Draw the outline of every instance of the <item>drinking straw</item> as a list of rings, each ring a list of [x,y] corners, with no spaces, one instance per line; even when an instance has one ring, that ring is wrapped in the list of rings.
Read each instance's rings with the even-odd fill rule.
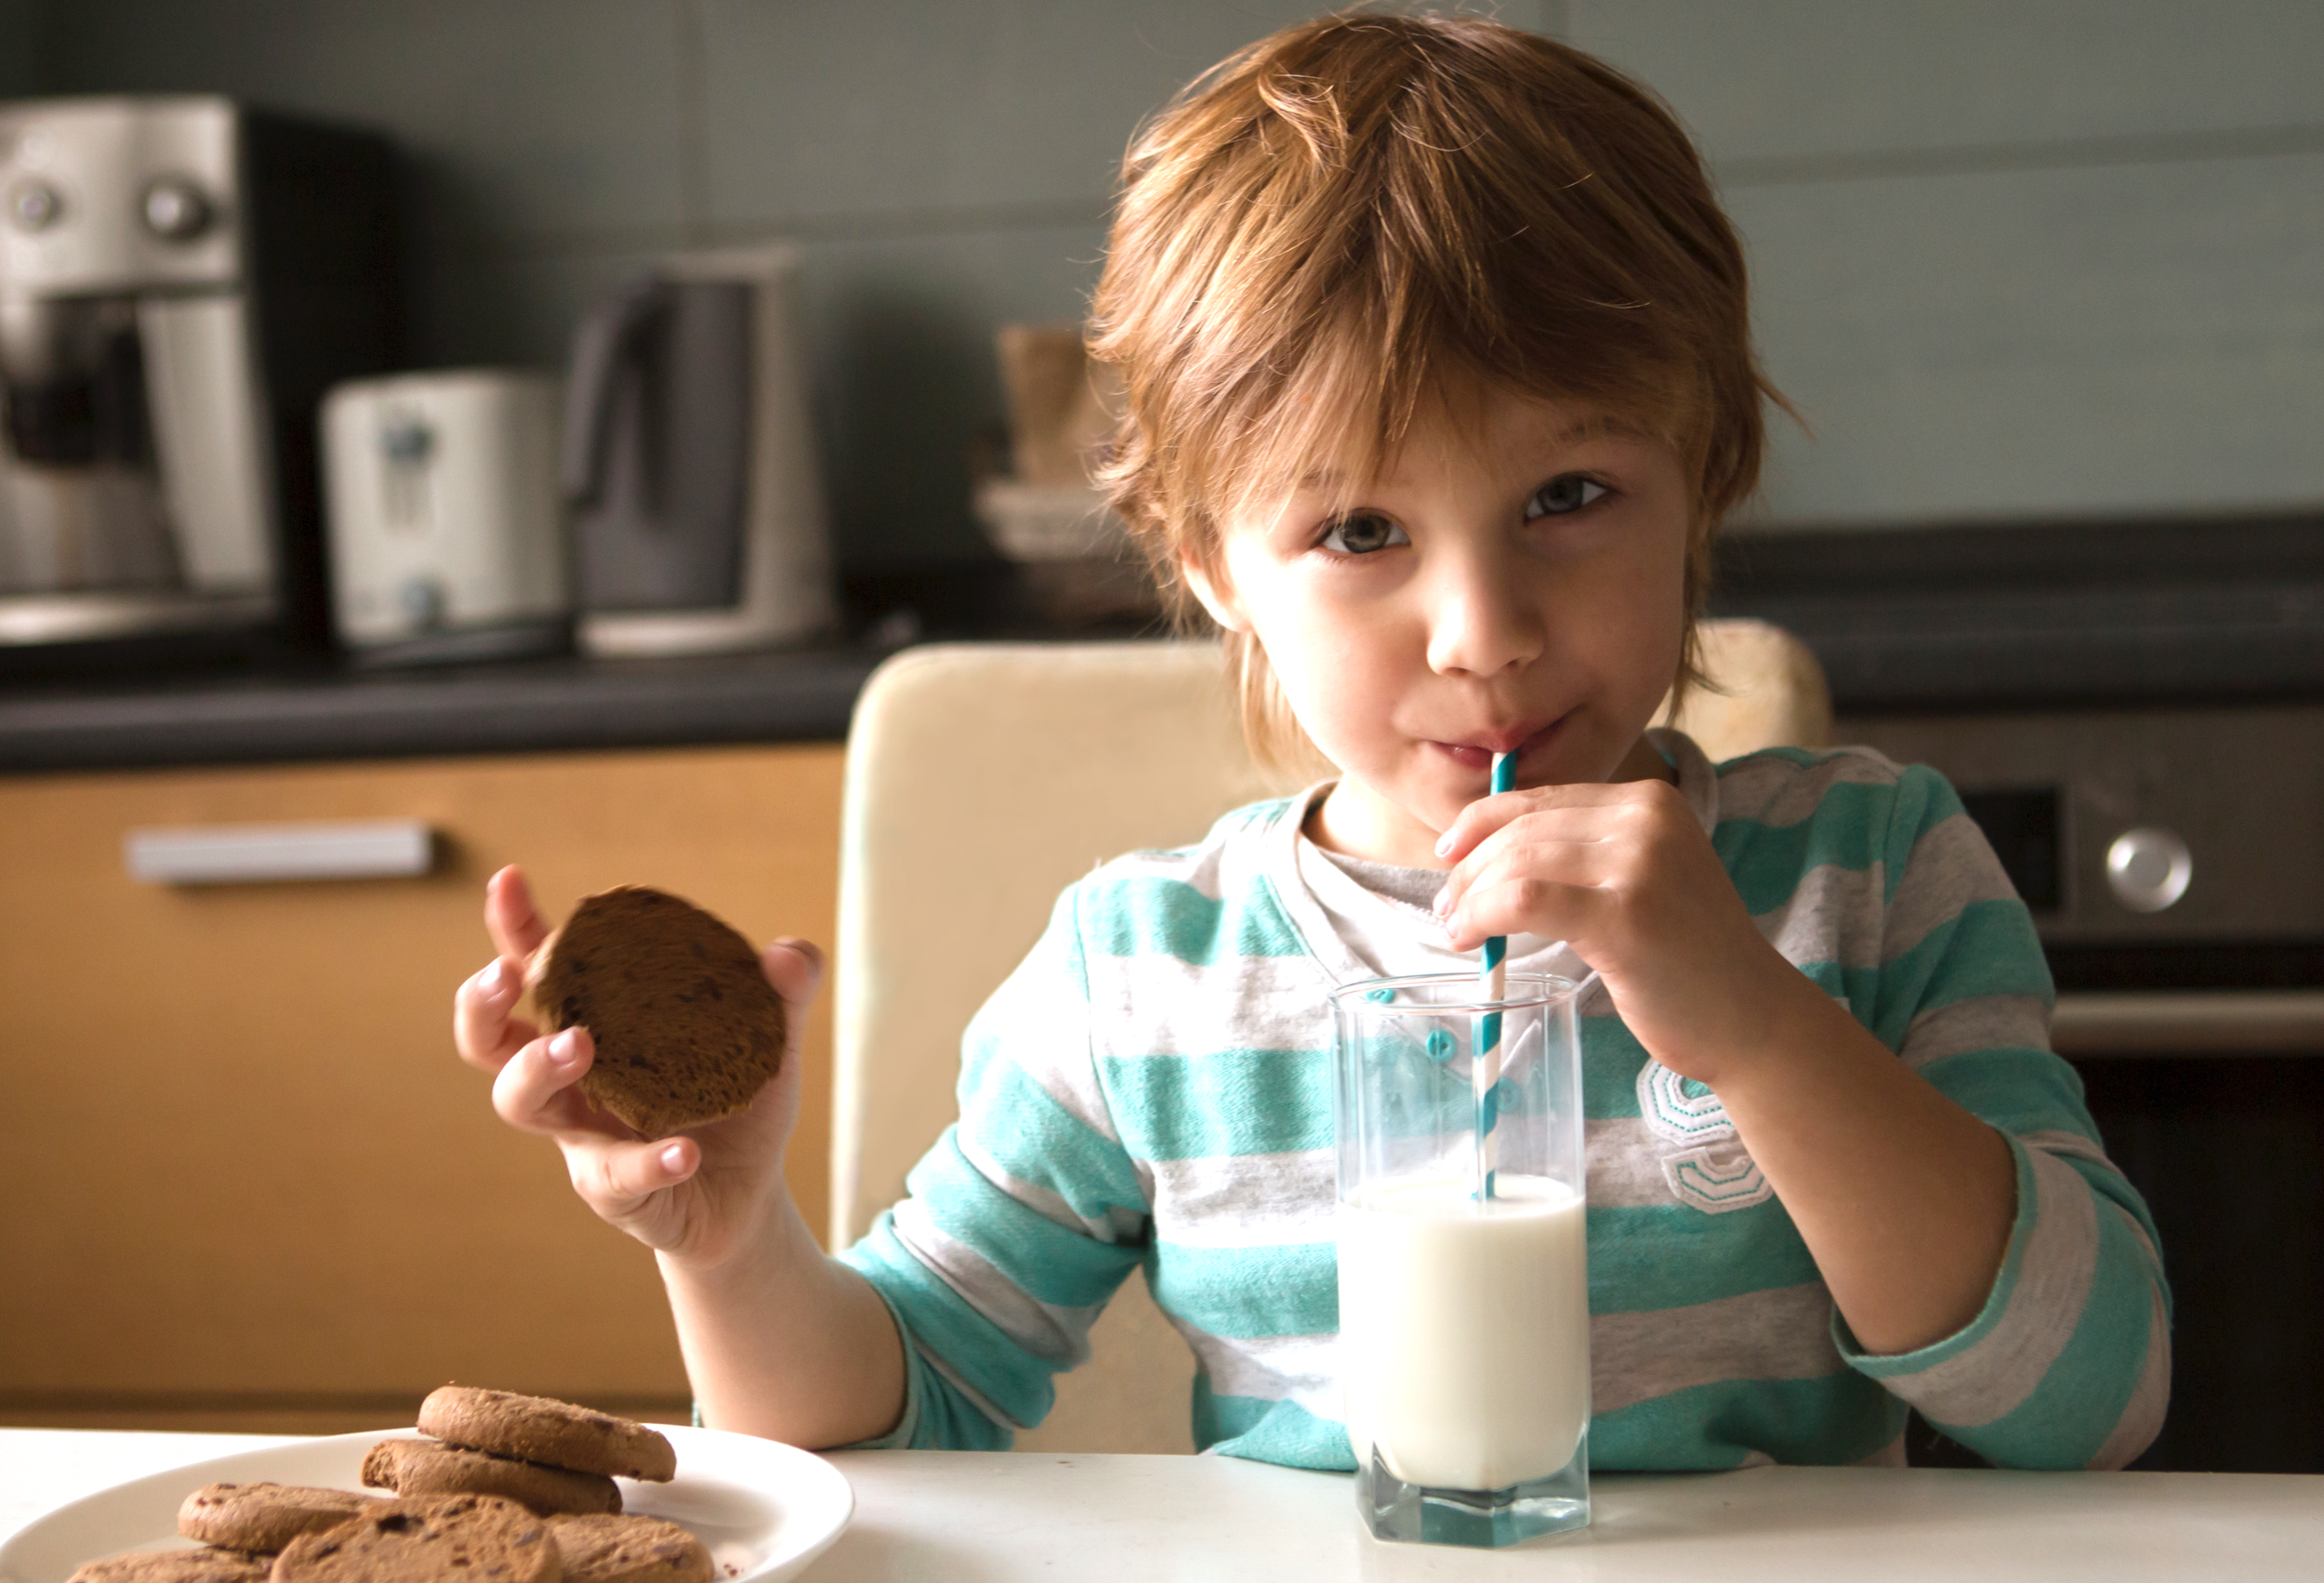
[[[1498,1102],[1494,1090],[1499,1079],[1501,1012],[1491,1009],[1479,1018],[1472,1063],[1472,1085],[1476,1113],[1478,1202],[1495,1197],[1495,1174],[1498,1152],[1494,1133],[1498,1121]],[[1480,979],[1486,999],[1493,1003],[1504,998],[1506,937],[1491,936],[1484,941]],[[1514,790],[1513,755],[1497,752],[1492,762],[1490,791],[1495,794]]]

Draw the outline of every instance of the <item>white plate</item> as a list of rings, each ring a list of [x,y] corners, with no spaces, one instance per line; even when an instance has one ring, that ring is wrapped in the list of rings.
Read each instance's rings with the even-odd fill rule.
[[[852,1491],[838,1470],[813,1455],[776,1443],[722,1431],[656,1425],[677,1449],[678,1475],[667,1484],[619,1479],[626,1510],[678,1521],[700,1537],[711,1551],[720,1583],[773,1583],[795,1576],[838,1537],[852,1516]],[[406,1429],[324,1437],[221,1457],[126,1482],[64,1505],[32,1522],[0,1545],[0,1583],[62,1583],[84,1562],[127,1551],[173,1548],[188,1544],[176,1534],[176,1514],[188,1494],[212,1482],[259,1482],[361,1490],[360,1469],[365,1454],[384,1438],[421,1438]]]

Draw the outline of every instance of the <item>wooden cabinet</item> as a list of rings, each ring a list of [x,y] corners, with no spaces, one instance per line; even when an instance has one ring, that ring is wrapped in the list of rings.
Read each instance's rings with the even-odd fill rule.
[[[487,959],[481,885],[503,863],[522,863],[552,918],[582,893],[621,882],[651,882],[697,900],[752,935],[833,939],[842,748],[818,745],[0,779],[0,1423],[311,1429],[408,1422],[420,1393],[448,1379],[548,1393],[656,1415],[684,1411],[687,1387],[651,1254],[598,1221],[571,1193],[554,1145],[505,1128],[489,1110],[489,1079],[456,1061],[448,1022],[454,987]],[[426,878],[175,889],[134,882],[124,869],[122,837],[131,827],[393,816],[424,819],[439,832],[440,858]],[[805,1032],[806,1099],[787,1169],[809,1225],[825,1224],[830,1072],[828,1014],[820,1003]]]

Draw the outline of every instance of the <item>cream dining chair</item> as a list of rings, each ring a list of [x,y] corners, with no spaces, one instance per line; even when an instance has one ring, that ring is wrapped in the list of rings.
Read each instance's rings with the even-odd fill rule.
[[[1150,641],[1076,644],[942,644],[905,650],[875,671],[854,708],[846,766],[836,967],[835,1088],[830,1247],[849,1246],[903,1193],[905,1174],[956,1115],[959,1037],[971,1014],[1037,938],[1059,890],[1100,862],[1129,850],[1190,843],[1227,809],[1321,778],[1262,772],[1247,752],[1217,644]],[[1192,1356],[1134,1273],[1092,1330],[1092,1362],[1059,1380],[1058,1405],[1044,1424],[1017,1437],[1018,1449],[1057,1452],[1189,1452]],[[1829,706],[1820,668],[1803,644],[1764,623],[1723,620],[1704,625],[1704,662],[1719,692],[1697,691],[1677,720],[1716,760],[1769,745],[1822,745],[1829,732]]]

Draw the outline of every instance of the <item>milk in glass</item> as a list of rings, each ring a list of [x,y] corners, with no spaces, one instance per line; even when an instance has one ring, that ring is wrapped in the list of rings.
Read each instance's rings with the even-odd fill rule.
[[[1547,1477],[1571,1461],[1589,1417],[1589,1324],[1583,1204],[1571,1189],[1548,1179],[1501,1174],[1493,1199],[1478,1202],[1472,1177],[1390,1181],[1364,1186],[1339,1208],[1340,1364],[1350,1439],[1360,1465],[1369,1461],[1375,1446],[1386,1469],[1407,1484],[1465,1490],[1499,1489]]]

